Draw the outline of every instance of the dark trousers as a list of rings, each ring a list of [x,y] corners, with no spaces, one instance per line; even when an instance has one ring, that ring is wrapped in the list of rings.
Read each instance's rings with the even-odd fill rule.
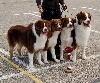
[[[59,19],[61,18],[61,11],[59,10],[50,10],[44,9],[44,11],[41,15],[41,18],[45,20]],[[60,49],[59,45],[61,44],[60,39],[60,33],[57,40],[57,45],[55,47],[55,53],[57,58],[59,59],[60,55]],[[50,60],[53,61],[52,56],[50,51],[48,49],[47,53],[47,57],[49,61]]]
[[[44,11],[41,15],[41,18],[45,20],[60,19],[61,18],[61,14],[62,14],[59,8],[59,10],[49,10],[51,9],[47,10],[49,9],[44,9]]]

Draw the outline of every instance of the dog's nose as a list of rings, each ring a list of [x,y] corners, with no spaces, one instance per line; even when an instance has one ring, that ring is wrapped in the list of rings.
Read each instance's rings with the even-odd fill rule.
[[[46,28],[45,27],[44,32],[47,32],[49,30]]]
[[[87,23],[89,24],[90,22],[88,19]]]
[[[71,24],[69,25],[70,29],[73,25]]]
[[[61,31],[62,29],[63,28],[59,27],[58,26],[57,31]]]

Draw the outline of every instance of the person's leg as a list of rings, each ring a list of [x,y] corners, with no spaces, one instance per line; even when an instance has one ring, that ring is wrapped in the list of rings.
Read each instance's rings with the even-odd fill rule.
[[[47,10],[49,11],[45,10],[44,11],[41,15],[41,19],[48,20],[48,21],[52,19],[53,17],[50,12],[51,11]]]
[[[54,58],[53,60],[52,55],[49,49],[47,51],[47,59],[51,61],[54,61]]]
[[[61,42],[60,37],[61,33],[58,35],[57,44],[55,47],[55,53],[57,58],[60,59],[60,48]],[[55,13],[55,19],[60,19],[61,17],[61,11],[59,10],[58,9]]]
[[[62,12],[60,10],[56,10],[54,14],[54,19],[61,19]]]

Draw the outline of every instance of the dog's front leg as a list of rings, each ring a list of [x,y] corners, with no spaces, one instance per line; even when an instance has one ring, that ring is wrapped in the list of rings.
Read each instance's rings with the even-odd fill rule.
[[[56,59],[55,51],[54,47],[51,47],[51,51],[52,57],[56,62],[60,62],[60,60]]]
[[[40,65],[44,65],[44,64],[41,60],[41,55],[40,50],[37,54],[37,58],[38,62]]]
[[[86,58],[85,52],[86,46],[83,46],[83,48],[82,59],[87,59],[87,56]]]
[[[61,45],[60,48],[60,60],[64,60],[63,55],[63,45]]]
[[[35,54],[28,53],[29,61],[29,68],[33,68],[33,55]]]
[[[76,49],[72,51],[72,59],[71,59],[74,63],[76,60]]]
[[[43,51],[42,54],[44,61],[44,63],[49,63],[47,60],[47,51]]]

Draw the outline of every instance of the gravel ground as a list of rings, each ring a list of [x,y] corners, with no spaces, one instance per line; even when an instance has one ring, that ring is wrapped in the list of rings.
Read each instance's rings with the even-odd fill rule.
[[[100,23],[100,0],[67,0],[67,1],[65,0],[66,5],[67,3],[68,8],[68,12],[65,12],[63,13],[65,14],[72,17],[76,17],[75,16],[78,12],[83,11],[90,12],[92,15],[92,20],[91,25],[92,23],[92,29],[91,33],[86,50],[86,56],[91,57],[95,57],[93,58],[86,60],[81,60],[81,49],[80,51],[81,46],[78,50],[77,55],[77,60],[75,63],[71,62],[71,66],[72,65],[74,69],[72,73],[66,73],[66,68],[68,64],[67,62],[66,64],[66,60],[59,63],[56,63],[52,61],[49,61],[50,63],[43,66],[38,65],[38,63],[34,63],[35,67],[38,70],[30,73],[32,74],[38,78],[44,83],[100,83],[100,56],[96,57],[98,55],[100,55],[100,27],[99,29]],[[25,26],[32,22],[36,21],[36,20],[40,19],[40,13],[38,12],[38,8],[36,7],[35,0],[0,0],[0,39],[0,48],[2,48],[8,51],[8,45],[6,37],[7,30],[13,25],[20,24],[25,25]],[[20,71],[12,66],[1,58],[0,59],[0,78],[1,83],[35,83],[32,79],[25,75],[18,73],[22,73]],[[4,76],[6,75],[10,76],[12,74],[20,74],[17,76],[12,77],[5,79],[1,79],[3,75]],[[16,51],[15,52],[16,54]]]

